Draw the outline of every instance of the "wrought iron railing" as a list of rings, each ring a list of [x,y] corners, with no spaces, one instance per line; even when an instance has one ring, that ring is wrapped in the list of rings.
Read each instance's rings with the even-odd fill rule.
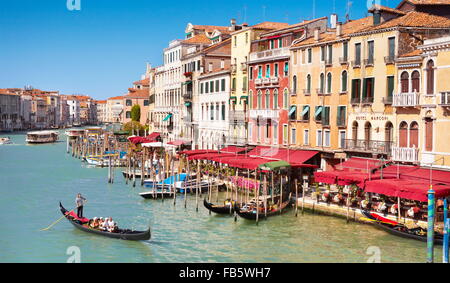
[[[345,142],[344,149],[351,151],[355,151],[366,152],[374,153],[391,154],[391,152],[393,144],[392,142],[384,141],[368,140],[364,140],[346,139]]]

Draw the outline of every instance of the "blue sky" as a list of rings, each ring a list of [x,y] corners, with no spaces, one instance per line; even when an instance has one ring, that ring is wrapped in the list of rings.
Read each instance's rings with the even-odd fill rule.
[[[154,66],[161,64],[162,50],[172,39],[183,38],[186,25],[190,22],[205,25],[228,25],[231,18],[236,18],[240,24],[245,21],[251,25],[266,20],[294,23],[313,17],[313,0],[226,0],[222,1],[190,0],[183,1],[117,0],[80,0],[81,10],[67,10],[67,0],[0,0],[0,37],[2,42],[0,46],[0,88],[31,86],[45,90],[58,90],[63,94],[87,94],[97,99],[101,99],[124,94],[145,70],[147,61]],[[347,0],[315,0],[315,17],[326,16],[335,11],[342,21],[345,17]],[[353,0],[350,16],[353,19],[366,16],[367,0]],[[381,0],[382,5],[396,6],[399,0]]]

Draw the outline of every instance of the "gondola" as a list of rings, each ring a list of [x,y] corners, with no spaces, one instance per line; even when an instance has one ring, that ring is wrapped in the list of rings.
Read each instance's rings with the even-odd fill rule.
[[[374,225],[378,228],[387,232],[393,235],[398,236],[404,238],[412,239],[424,242],[427,242],[427,231],[420,227],[412,229],[407,228],[406,226],[400,223],[382,217],[376,214],[365,211],[361,212],[369,219],[373,220]],[[435,234],[435,239],[434,241],[436,245],[443,245],[443,236],[439,234]]]
[[[277,215],[280,215],[280,209],[282,214],[283,213],[287,211],[288,207],[291,202],[289,198],[288,200],[287,200],[281,204],[281,206],[273,210],[269,210],[269,207],[266,215],[264,208],[260,208],[258,218],[260,219]],[[244,209],[236,205],[235,207],[237,214],[241,217],[245,219],[252,220],[256,220],[256,214],[257,216],[256,209],[249,210],[245,209]]]
[[[62,206],[60,202],[60,209],[63,215],[68,219],[71,224],[80,230],[90,233],[107,237],[112,238],[126,240],[131,240],[135,241],[148,240],[151,238],[151,233],[150,228],[146,231],[137,231],[126,229],[121,229],[117,232],[114,233],[97,230],[85,226],[90,220],[85,218],[83,219],[79,219],[74,212],[70,212]]]
[[[212,212],[219,214],[230,214],[234,213],[234,207],[231,207],[231,209],[230,209],[230,205],[225,205],[227,204],[221,205],[214,205],[213,203],[209,203],[206,198],[205,198],[203,203],[205,207],[206,208]]]
[[[164,192],[160,189],[157,189],[146,192],[140,193],[139,194],[140,196],[146,199],[155,199],[162,198],[160,199],[167,198],[172,198],[174,197],[174,193],[173,190],[169,190],[165,189]]]

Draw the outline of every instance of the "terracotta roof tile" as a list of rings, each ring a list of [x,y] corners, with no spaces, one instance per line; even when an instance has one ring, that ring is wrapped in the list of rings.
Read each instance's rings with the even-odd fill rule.
[[[250,27],[252,28],[257,29],[267,29],[272,30],[284,28],[288,27],[289,25],[288,23],[272,22],[263,22],[256,25]]]
[[[149,78],[145,78],[147,79],[140,80],[133,83],[134,85],[138,85],[149,86],[150,79]]]
[[[124,96],[125,100],[127,98],[148,98],[149,96],[149,89],[130,89],[130,92],[126,95]]]
[[[229,27],[223,26],[204,25],[203,25],[193,25],[193,28],[196,30],[202,30],[209,33],[213,32],[216,30],[220,31],[222,33],[230,33]]]
[[[204,34],[198,34],[200,35],[196,35],[193,37],[183,41],[183,43],[190,44],[210,44],[212,41]]]
[[[376,4],[375,4],[367,11],[372,12],[376,10],[377,10],[385,12],[393,13],[394,14],[405,15],[406,13],[406,12],[396,9],[380,5]]]
[[[418,49],[417,49],[413,51],[405,54],[400,55],[399,57],[403,58],[408,57],[413,57],[421,55],[423,52],[422,50]]]
[[[109,100],[123,100],[124,98],[124,96],[115,96],[117,97],[113,97],[106,99]]]
[[[450,5],[450,0],[408,0],[406,1],[416,5]]]

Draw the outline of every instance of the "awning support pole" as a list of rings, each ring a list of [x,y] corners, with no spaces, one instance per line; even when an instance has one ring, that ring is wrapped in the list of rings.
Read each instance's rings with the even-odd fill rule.
[[[428,215],[427,246],[427,263],[433,263],[434,261],[434,228],[435,206],[435,192],[432,185],[430,185],[430,189],[428,192]]]

